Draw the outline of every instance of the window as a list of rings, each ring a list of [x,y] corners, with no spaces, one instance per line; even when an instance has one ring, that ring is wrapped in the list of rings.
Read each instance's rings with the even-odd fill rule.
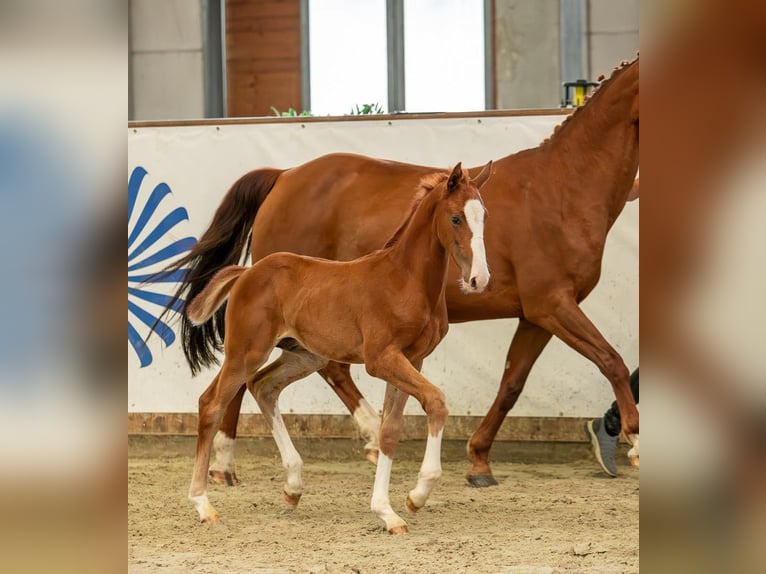
[[[308,22],[308,63],[309,73],[303,75],[309,86],[303,90],[310,95],[310,109],[314,115],[348,114],[355,105],[379,103],[386,110],[416,112],[485,110],[485,64],[487,48],[485,22],[488,0],[307,0]]]
[[[349,113],[355,105],[378,103],[386,109],[387,98],[386,0],[316,0],[309,2],[309,31],[310,109],[314,115],[340,115]]]

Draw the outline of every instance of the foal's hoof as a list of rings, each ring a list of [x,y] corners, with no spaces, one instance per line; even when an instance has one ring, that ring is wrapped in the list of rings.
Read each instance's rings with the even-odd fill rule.
[[[377,465],[378,459],[378,450],[376,449],[367,448],[366,450],[365,448],[365,455],[368,461],[370,461],[373,465]]]
[[[298,504],[301,498],[301,494],[291,494],[284,491],[284,499],[289,509],[295,508]]]
[[[204,517],[203,516],[200,520],[201,523],[215,524],[220,523],[220,517],[217,512],[213,512]]]
[[[240,484],[240,483],[234,472],[225,471],[217,470],[210,470],[209,475],[213,482],[223,485],[230,486],[236,486]]]
[[[410,496],[408,496],[405,504],[408,511],[412,513],[416,513],[421,507],[415,505]]]
[[[473,475],[467,475],[466,478],[469,484],[474,487],[481,488],[499,485],[491,474],[475,474]]]
[[[407,534],[409,531],[407,525],[402,525],[404,526],[397,526],[390,529],[389,528],[389,533],[393,535],[398,535]]]

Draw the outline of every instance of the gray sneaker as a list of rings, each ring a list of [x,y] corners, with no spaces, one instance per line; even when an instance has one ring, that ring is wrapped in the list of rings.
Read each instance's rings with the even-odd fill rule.
[[[585,431],[590,441],[596,459],[603,471],[611,477],[616,477],[618,473],[616,463],[615,455],[618,443],[618,437],[609,435],[604,427],[602,419],[594,419],[585,423]]]

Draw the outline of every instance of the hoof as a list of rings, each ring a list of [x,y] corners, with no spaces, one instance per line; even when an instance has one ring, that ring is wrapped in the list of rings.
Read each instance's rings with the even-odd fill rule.
[[[466,478],[468,482],[472,487],[481,488],[498,485],[497,481],[494,478],[491,474],[477,474],[473,475],[467,475]]]
[[[215,512],[210,514],[205,517],[200,519],[200,523],[215,524],[220,523],[220,517],[217,512]]]
[[[404,526],[399,526],[389,529],[389,533],[393,535],[398,535],[407,534],[409,531],[407,525],[402,525]]]
[[[301,498],[301,494],[290,494],[284,491],[284,499],[286,503],[289,508],[295,508],[298,504]]]
[[[416,513],[421,507],[416,506],[409,496],[408,496],[405,504],[408,511],[412,513]]]
[[[236,486],[240,484],[240,483],[235,473],[226,471],[214,470],[210,470],[209,475],[213,482],[223,485],[228,486]]]
[[[631,465],[636,468],[639,468],[639,463],[640,459],[638,455],[631,449],[631,450],[628,454],[628,458]]]
[[[373,465],[377,465],[378,457],[378,450],[376,449],[365,449],[365,455],[368,461],[370,461]]]

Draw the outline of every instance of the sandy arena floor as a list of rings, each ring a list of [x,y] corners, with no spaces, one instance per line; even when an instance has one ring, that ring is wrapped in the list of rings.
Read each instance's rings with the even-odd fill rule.
[[[395,459],[390,486],[393,509],[409,522],[410,535],[390,536],[369,509],[375,467],[363,459],[362,442],[349,440],[295,440],[304,460],[304,495],[296,510],[286,510],[282,500],[283,470],[272,439],[241,439],[237,444],[238,475],[243,484],[233,488],[210,484],[208,496],[223,518],[220,525],[201,524],[186,497],[193,461],[194,437],[132,437],[129,442],[128,477],[128,571],[134,573],[364,573],[493,573],[514,574],[573,573],[633,573],[639,570],[639,472],[628,465],[623,446],[619,452],[620,478],[610,479],[599,472],[585,444],[496,443],[492,453],[493,469],[500,486],[484,489],[470,488],[462,476],[468,466],[463,442],[446,441],[443,451],[443,475],[426,506],[417,515],[409,515],[403,506],[408,491],[414,486],[425,442],[403,442]]]

